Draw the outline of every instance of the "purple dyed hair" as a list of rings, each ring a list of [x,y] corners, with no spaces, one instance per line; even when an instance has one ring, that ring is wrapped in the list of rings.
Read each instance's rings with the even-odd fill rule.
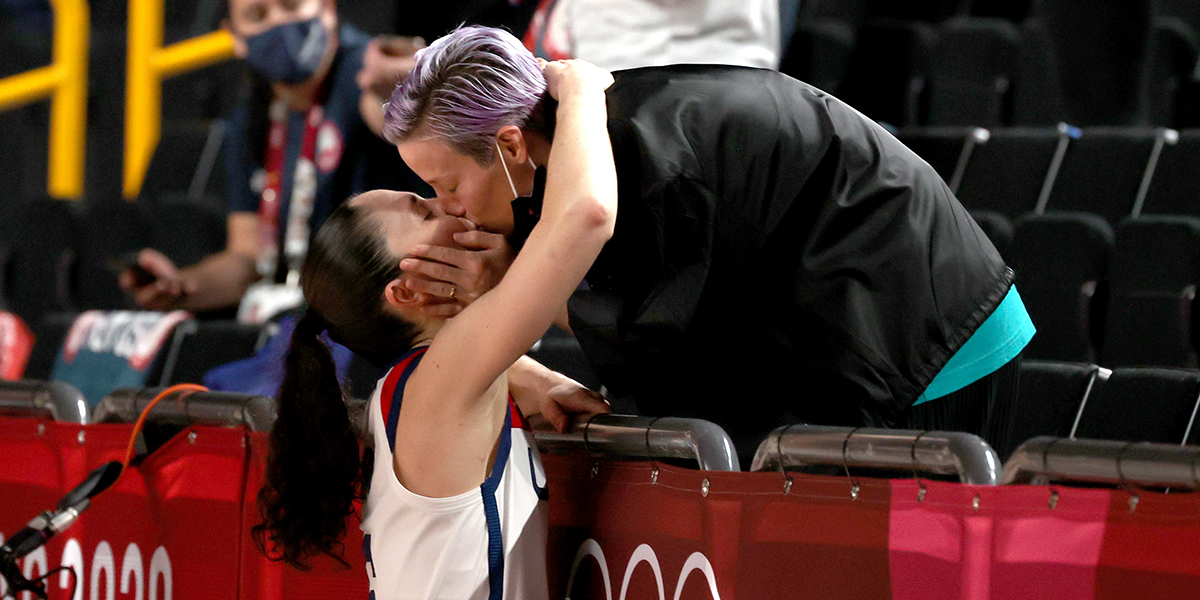
[[[415,67],[404,81],[394,90],[386,107],[383,134],[394,145],[409,139],[418,129],[425,128],[430,136],[443,139],[454,151],[473,158],[481,166],[489,166],[495,158],[493,146],[494,137],[500,128],[509,125],[525,127],[546,89],[545,79],[533,55],[509,32],[499,29],[466,25],[438,39],[417,54]]]

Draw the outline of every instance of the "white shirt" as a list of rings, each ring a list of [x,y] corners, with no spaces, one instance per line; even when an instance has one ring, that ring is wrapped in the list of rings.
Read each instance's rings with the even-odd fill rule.
[[[388,428],[388,418],[395,420],[407,377],[424,353],[424,347],[405,355],[380,381],[370,401],[369,427],[375,442],[374,472],[363,512],[364,550],[372,600],[502,600],[547,600],[546,555],[548,513],[545,498],[545,477],[529,426],[511,402],[491,475],[481,487],[453,497],[431,498],[412,493],[397,480],[393,464],[394,425]]]
[[[538,55],[548,59],[579,58],[610,70],[689,63],[722,64],[777,69],[781,53],[779,0],[541,0],[524,41]]]

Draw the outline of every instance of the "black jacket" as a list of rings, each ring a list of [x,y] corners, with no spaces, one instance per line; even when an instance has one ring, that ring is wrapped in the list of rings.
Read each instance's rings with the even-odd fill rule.
[[[571,325],[602,382],[616,396],[633,396],[643,414],[704,417],[726,427],[745,455],[772,427],[791,422],[869,426],[892,426],[954,353],[997,305],[1011,286],[1012,274],[989,241],[931,167],[875,123],[824,92],[771,70],[694,65],[619,71],[606,97],[619,186],[617,230],[586,277],[590,290],[576,293],[569,304]]]

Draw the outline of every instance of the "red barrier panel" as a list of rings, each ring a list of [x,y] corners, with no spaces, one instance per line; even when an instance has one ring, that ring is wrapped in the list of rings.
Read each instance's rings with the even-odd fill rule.
[[[544,457],[551,497],[551,597],[610,599],[760,599],[767,598],[1024,599],[1042,597],[1070,600],[1140,597],[1200,598],[1200,494],[1142,494],[1131,512],[1129,491],[1036,486],[993,487],[911,480],[887,480],[791,475],[791,484],[779,473],[704,473],[660,465],[550,456]]]
[[[663,465],[545,455],[551,511],[549,576],[553,598],[751,600],[774,598],[1016,599],[1050,597],[1060,600],[1200,597],[1200,495],[1036,486],[986,487],[937,482],[795,475],[788,480],[779,473],[705,473]],[[315,559],[313,571],[301,572],[264,558],[253,544],[248,530],[259,521],[254,501],[265,469],[265,436],[234,428],[194,427],[169,441],[100,496],[75,526],[21,563],[32,577],[65,563],[80,573],[77,598],[196,599],[367,598],[358,522],[352,523],[345,542],[349,570],[328,558]],[[50,508],[92,469],[122,455],[130,425],[80,426],[32,419],[0,418],[0,452],[11,458],[0,463],[0,532],[12,534],[40,510]],[[50,578],[51,598],[68,598],[69,577]]]

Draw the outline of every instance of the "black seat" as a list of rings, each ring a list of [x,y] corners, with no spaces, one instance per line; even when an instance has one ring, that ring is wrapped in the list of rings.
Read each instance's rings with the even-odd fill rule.
[[[1003,258],[1008,261],[1013,241],[1015,228],[1011,220],[1004,215],[993,211],[979,210],[969,212]]]
[[[1165,126],[1178,126],[1175,113],[1180,85],[1190,78],[1200,56],[1200,38],[1192,27],[1177,17],[1155,17],[1151,37],[1149,83],[1149,122],[1154,125]]]
[[[1076,438],[1115,440],[1134,442],[1143,441],[1172,444],[1182,444],[1200,397],[1200,373],[1192,370],[1183,370],[1152,368],[1114,369],[1107,381],[1098,382],[1082,409],[1075,433]]]
[[[1084,213],[1047,213],[1042,215],[1026,215],[1018,221],[1010,253],[1019,292],[1038,332],[1024,350],[1024,356],[1034,359],[1073,362],[1095,362],[1103,332],[1101,318],[1105,313],[1107,294],[1106,282],[1115,236],[1107,222],[1097,216]]]
[[[1046,25],[1051,70],[1062,94],[1064,114],[1063,120],[1077,126],[1138,125],[1146,117],[1144,97],[1153,0],[1113,0],[1098,3],[1092,0],[1041,0],[1037,12]]]
[[[788,47],[781,59],[779,70],[783,73],[826,91],[833,92],[838,89],[846,72],[855,42],[854,28],[845,23],[827,20],[806,22],[797,24]]]
[[[1008,124],[1011,118],[1010,87],[1015,74],[1020,42],[1019,30],[1014,24],[1002,19],[988,19],[961,17],[948,20],[940,25],[936,44],[931,55],[928,86],[928,111],[925,122],[930,125],[972,125],[990,128]]]
[[[553,326],[528,354],[533,358],[547,367],[564,374],[592,389],[599,389],[600,383],[587,360],[577,340],[571,335]]]
[[[263,338],[264,326],[243,324],[236,321],[197,320],[186,323],[177,328],[160,382],[163,386],[179,383],[200,383],[204,374],[214,367],[253,356]]]
[[[1084,129],[1081,135],[1069,144],[1049,196],[1046,208],[1050,210],[1090,212],[1102,216],[1114,226],[1131,214],[1158,132],[1152,129],[1110,128]]]
[[[1070,436],[1081,406],[1089,395],[1102,371],[1098,366],[1093,364],[1038,361],[1022,361],[1018,396],[1013,411],[1012,428],[1005,438],[1011,441],[1010,447],[996,449],[1002,460],[1006,460],[1020,443],[1039,436],[1051,436],[1065,438]]]
[[[1176,144],[1164,146],[1148,190],[1142,214],[1169,214],[1188,215],[1200,217],[1200,173],[1195,166],[1200,165],[1200,130],[1181,130]]]
[[[959,200],[970,210],[988,210],[1002,214],[1012,220],[1035,208],[1060,138],[1058,130],[1046,128],[1013,128],[994,130],[986,143],[977,144],[973,149],[957,193]]]
[[[1012,124],[1018,126],[1052,126],[1066,119],[1065,101],[1052,59],[1051,42],[1044,22],[1036,17],[1025,20],[1020,27],[1021,40],[1013,92],[1013,109]]]
[[[179,199],[178,201],[166,202],[153,208],[149,212],[152,224],[152,246],[165,254],[179,267],[190,265],[209,255],[225,250],[227,231],[225,217],[211,208]]]
[[[972,129],[967,127],[910,127],[899,130],[896,137],[919,156],[932,166],[947,183],[951,183],[956,169],[962,156],[967,138],[971,135]]]
[[[123,259],[151,243],[150,226],[145,215],[136,204],[119,200],[94,204],[85,214],[82,220],[81,252],[76,283],[76,295],[81,310],[112,310],[132,308],[132,301],[118,286],[117,279]]]
[[[929,56],[936,34],[932,25],[922,22],[879,19],[865,24],[859,30],[856,45],[844,80],[837,93],[840,98],[869,117],[896,127],[918,124],[921,100],[928,69]]]
[[[55,311],[74,311],[75,301],[72,297],[74,268],[80,249],[80,242],[77,208],[67,201],[42,199],[26,203],[15,212],[18,226],[13,239],[4,292],[9,310],[18,314],[28,323],[38,323],[44,314]]]
[[[151,207],[169,203],[169,198],[185,198],[191,202],[203,202],[205,196],[225,197],[222,152],[225,139],[225,121],[182,120],[163,123],[162,134],[149,163],[138,198],[139,203]]]
[[[35,336],[35,341],[24,375],[25,379],[41,380],[45,381],[50,379],[56,359],[77,314],[73,313],[51,313],[46,315],[37,323],[29,324]]]
[[[1197,359],[1192,330],[1192,304],[1200,277],[1200,218],[1181,216],[1144,216],[1124,221],[1117,230],[1110,277],[1111,292],[1102,351],[1103,364],[1117,366],[1153,366],[1196,367]]]

